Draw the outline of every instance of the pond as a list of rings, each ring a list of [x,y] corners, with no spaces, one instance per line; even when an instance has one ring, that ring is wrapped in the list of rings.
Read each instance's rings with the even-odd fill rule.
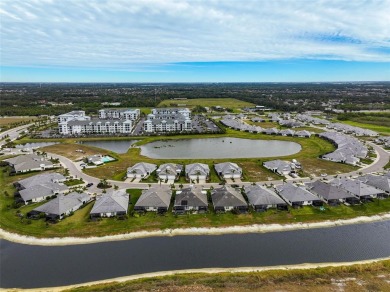
[[[111,141],[107,141],[103,140],[101,141],[84,141],[78,142],[81,144],[88,145],[108,150],[119,154],[123,154],[127,152],[131,145],[137,142],[139,140],[129,140]]]
[[[48,146],[54,145],[60,143],[58,142],[32,142],[34,143],[19,144],[15,146],[15,148],[20,149],[28,148],[33,149]]]
[[[221,137],[221,138],[192,139],[180,140],[165,140],[152,142],[141,146],[141,154],[150,158],[165,159],[184,159],[201,158],[205,159],[238,158],[274,157],[294,154],[299,152],[301,148],[300,144],[294,142],[274,140],[257,140]]]
[[[62,246],[36,246],[19,244],[0,239],[0,288],[35,288],[67,285],[131,275],[161,271],[219,267],[223,268],[238,267],[252,267],[299,264],[306,263],[346,262],[390,257],[390,221],[379,222],[324,228],[252,234],[232,234],[226,235],[155,237],[93,244]]]

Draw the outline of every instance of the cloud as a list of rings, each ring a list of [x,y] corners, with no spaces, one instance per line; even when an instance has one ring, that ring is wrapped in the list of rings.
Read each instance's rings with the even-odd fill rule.
[[[259,1],[250,0],[244,1],[200,1],[156,0],[134,1],[108,0],[104,1],[94,0],[44,1],[34,0],[2,0],[0,6],[1,66],[59,66],[89,68],[116,68],[120,69],[139,68],[144,64],[160,64],[190,62],[242,61],[260,61],[290,59],[321,59],[390,62],[390,19],[387,14],[390,10],[390,1],[291,1],[287,0]]]

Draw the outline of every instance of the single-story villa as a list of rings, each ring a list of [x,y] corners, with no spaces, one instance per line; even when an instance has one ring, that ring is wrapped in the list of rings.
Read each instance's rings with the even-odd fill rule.
[[[242,168],[237,165],[236,163],[229,162],[225,162],[223,163],[215,164],[214,167],[216,171],[220,178],[225,179],[230,178],[237,179],[241,178],[242,174]]]
[[[40,202],[53,196],[69,191],[68,187],[61,182],[65,182],[65,178],[63,175],[56,173],[52,173],[48,174],[45,174],[33,176],[19,181],[14,183],[17,190],[14,195],[16,203],[21,201],[25,204]]]
[[[292,164],[292,163],[280,160],[273,160],[271,161],[263,162],[263,166],[268,169],[280,175],[288,175],[291,173],[295,172],[295,170]]]
[[[55,166],[52,162],[45,157],[41,155],[33,154],[28,154],[24,155],[21,155],[11,158],[3,160],[8,163],[13,169],[13,172],[17,173],[21,173],[35,171],[41,171],[54,168]]]
[[[138,163],[133,166],[128,168],[127,171],[127,177],[130,178],[139,178],[143,179],[146,178],[157,169],[157,165],[148,163],[140,162],[142,163]]]
[[[225,186],[218,188],[211,190],[211,196],[215,212],[223,212],[235,210],[241,213],[244,213],[248,211],[248,205],[246,201],[241,192],[229,186]]]
[[[309,131],[305,130],[300,130],[302,131],[296,131],[294,135],[294,136],[306,138],[310,138],[311,137],[311,133]]]
[[[306,205],[313,205],[318,206],[322,205],[322,201],[315,195],[305,189],[301,187],[299,187],[291,183],[285,183],[287,184],[280,185],[276,187],[276,189],[278,193],[290,206],[295,207],[300,207]]]
[[[338,205],[345,202],[352,203],[358,201],[357,197],[336,185],[324,182],[320,180],[316,180],[318,181],[312,182],[307,184],[308,190],[316,195],[321,199],[328,204],[333,206]]]
[[[331,184],[339,187],[345,190],[358,198],[358,199],[363,200],[367,200],[375,198],[383,192],[374,187],[364,183],[362,181],[345,178],[342,179],[335,179],[331,181]]]
[[[366,174],[366,175],[356,178],[366,184],[376,188],[381,191],[381,193],[377,195],[380,197],[385,197],[390,196],[390,178],[385,175],[380,175]]]
[[[90,218],[101,217],[108,217],[121,216],[126,215],[128,211],[129,199],[129,194],[123,189],[119,190],[108,190],[107,193],[103,193],[100,197],[97,198],[95,203],[90,213]]]
[[[183,165],[172,163],[166,163],[168,164],[163,164],[159,166],[160,167],[156,170],[158,177],[162,180],[174,180],[178,179],[180,175],[183,170]]]
[[[207,164],[197,163],[193,163],[195,164],[190,164],[185,166],[185,174],[187,179],[191,181],[199,180],[206,181],[209,177],[210,170],[208,165]]]
[[[258,212],[265,211],[270,208],[275,208],[283,210],[287,210],[287,203],[280,198],[275,192],[267,188],[264,188],[256,184],[252,185],[246,186],[244,189],[250,205],[254,208],[254,210]]]
[[[175,200],[173,210],[177,214],[182,214],[186,212],[191,211],[206,212],[208,208],[207,191],[203,190],[200,186],[192,186],[191,187],[185,188],[176,192]]]
[[[82,207],[85,204],[90,201],[90,196],[85,193],[81,193],[73,192],[66,195],[60,194],[54,199],[34,209],[27,214],[28,217],[33,218],[37,218],[41,213],[45,213],[46,219],[52,221],[59,220]]]
[[[294,130],[288,129],[282,129],[284,130],[280,130],[279,134],[283,136],[294,136],[295,132]]]
[[[161,213],[167,212],[169,207],[172,195],[172,192],[170,188],[166,186],[157,186],[144,190],[143,190],[141,195],[136,203],[134,207],[134,211],[143,211],[141,212],[151,211]]]

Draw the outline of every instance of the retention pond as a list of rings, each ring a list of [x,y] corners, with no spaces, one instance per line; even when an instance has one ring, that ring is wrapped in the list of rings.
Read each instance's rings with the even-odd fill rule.
[[[178,140],[165,140],[152,142],[141,146],[141,155],[158,159],[191,159],[196,158],[203,159],[242,158],[271,157],[284,156],[294,154],[301,150],[300,144],[294,142],[274,140],[256,140],[246,139],[221,137],[223,138],[190,139]]]

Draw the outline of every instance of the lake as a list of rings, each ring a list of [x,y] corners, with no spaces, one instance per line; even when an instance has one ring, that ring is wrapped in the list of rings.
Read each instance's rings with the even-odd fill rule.
[[[221,137],[223,138],[190,139],[180,140],[164,140],[152,142],[141,146],[141,154],[150,158],[165,159],[190,159],[194,158],[211,159],[234,158],[247,158],[284,156],[298,153],[301,149],[300,144],[294,142],[274,140],[257,140]]]
[[[139,140],[129,140],[111,141],[107,141],[103,140],[101,141],[81,141],[80,144],[83,144],[92,146],[108,150],[116,153],[121,154],[127,153],[128,149],[130,148],[132,144],[136,143]]]
[[[36,246],[19,244],[0,239],[0,287],[5,288],[36,288],[68,285],[132,275],[161,271],[219,267],[223,268],[236,267],[251,267],[285,265],[308,263],[335,262],[345,262],[390,257],[390,221],[378,222],[325,228],[253,234],[238,234],[207,236],[154,237],[112,242],[66,246]]]
[[[34,149],[36,148],[48,146],[54,145],[60,143],[58,142],[32,142],[34,143],[19,144],[14,147],[20,149],[27,148]]]

